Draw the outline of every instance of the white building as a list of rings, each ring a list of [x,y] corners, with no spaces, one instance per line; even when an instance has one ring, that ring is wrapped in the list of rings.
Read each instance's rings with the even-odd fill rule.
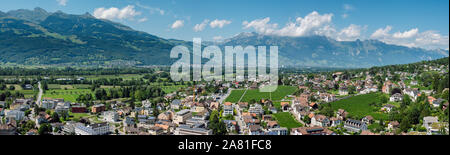
[[[9,119],[13,119],[17,121],[19,121],[23,120],[24,116],[25,118],[25,113],[23,111],[17,110],[6,110],[5,113],[5,118]]]
[[[233,112],[233,106],[231,102],[225,102],[224,105],[223,110],[223,114],[221,115],[226,116],[235,114]]]
[[[187,109],[184,109],[176,113],[175,117],[173,121],[173,123],[180,125],[178,124],[182,123],[185,123],[186,120],[192,117],[192,113]]]
[[[105,135],[109,133],[110,133],[110,131],[109,124],[105,123],[96,123],[98,124],[93,124],[89,126],[85,126],[80,124],[75,126],[75,134],[78,135]]]
[[[119,117],[117,112],[113,111],[106,111],[104,112],[103,113],[103,117],[104,121],[108,122],[113,123],[117,121],[118,121]]]

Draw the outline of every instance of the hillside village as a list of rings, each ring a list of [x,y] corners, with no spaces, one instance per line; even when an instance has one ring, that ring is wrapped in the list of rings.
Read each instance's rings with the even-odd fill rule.
[[[235,82],[214,81],[210,82],[172,82],[165,70],[144,73],[137,73],[138,76],[126,79],[121,78],[132,74],[124,74],[99,78],[84,76],[1,76],[0,83],[0,135],[42,135],[46,134],[57,135],[430,135],[449,134],[448,97],[449,92],[448,73],[449,69],[448,58],[422,62],[410,64],[328,72],[306,73],[281,72],[278,89],[272,93],[259,93],[258,89],[265,84],[257,81]],[[8,69],[0,69],[6,73]]]

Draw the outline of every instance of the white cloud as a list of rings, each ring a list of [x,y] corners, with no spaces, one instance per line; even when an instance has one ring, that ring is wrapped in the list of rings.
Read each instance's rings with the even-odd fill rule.
[[[413,37],[418,34],[418,29],[416,28],[414,29],[412,29],[408,31],[402,32],[404,33],[398,32],[394,33],[393,36],[395,38],[409,38]]]
[[[278,26],[278,24],[269,24],[270,20],[270,17],[267,17],[263,19],[257,19],[250,22],[246,21],[243,22],[244,29],[248,29],[251,28],[255,29],[256,32],[264,34],[269,34],[269,35],[273,34],[273,33]]]
[[[143,8],[147,10],[149,10],[149,11],[151,14],[158,13],[161,15],[165,15],[165,10],[155,7],[147,6],[148,5],[143,5],[138,2],[137,1],[136,6],[137,6],[141,8]]]
[[[202,23],[198,24],[195,25],[194,28],[193,28],[195,32],[203,31],[205,28],[209,21],[208,19],[205,19]]]
[[[429,31],[421,32],[416,28],[402,32],[396,32],[392,34],[389,32],[393,29],[392,28],[391,26],[386,26],[386,28],[381,28],[375,31],[371,36],[372,39],[377,39],[386,43],[400,45],[410,47],[419,47],[429,49],[434,49],[438,48],[445,49],[449,47],[449,36],[444,36],[434,31]]]
[[[217,19],[215,20],[210,23],[210,27],[213,28],[217,28],[215,27],[222,28],[226,25],[231,24],[231,21],[227,20],[219,20]]]
[[[121,9],[120,9],[113,7],[112,7],[108,9],[101,7],[103,8],[98,8],[94,10],[94,15],[96,18],[113,20],[114,19],[118,19],[120,20],[127,19],[131,20],[136,16],[141,14],[141,12],[138,12],[135,10],[133,5],[129,5],[125,7]]]
[[[363,27],[358,25],[351,24],[351,25],[343,29],[339,32],[337,38],[335,38],[339,41],[353,41],[359,38],[360,38]]]
[[[371,36],[371,38],[377,39],[381,39],[389,36],[389,32],[391,31],[392,27],[388,25],[384,28],[381,28],[376,30]]]
[[[146,22],[148,19],[144,17],[144,18],[139,19],[138,21],[139,23]]]
[[[182,20],[176,20],[171,26],[172,29],[176,29],[180,28],[184,26],[184,21]]]
[[[69,1],[67,0],[56,0],[58,3],[58,5],[65,6],[66,6],[67,2]]]
[[[325,14],[321,15],[315,11],[304,17],[298,17],[295,22],[291,22],[287,23],[285,27],[278,29],[278,24],[269,24],[270,20],[269,17],[262,19],[258,19],[250,22],[246,21],[243,22],[244,29],[253,28],[259,33],[270,35],[289,36],[293,36],[297,37],[300,36],[315,35],[328,34],[335,30],[330,26],[333,14]]]

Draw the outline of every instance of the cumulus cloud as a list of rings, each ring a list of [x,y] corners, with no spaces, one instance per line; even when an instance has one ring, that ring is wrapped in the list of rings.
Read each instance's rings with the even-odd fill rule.
[[[231,24],[231,21],[227,20],[220,20],[216,19],[213,21],[211,21],[210,26],[212,28],[217,28],[215,27],[222,28],[226,25]]]
[[[67,0],[56,0],[58,3],[58,5],[65,6],[66,6],[67,2],[69,1]]]
[[[193,29],[194,29],[195,32],[199,32],[204,30],[209,21],[208,19],[205,19],[202,23],[198,24],[195,25]]]
[[[416,28],[402,32],[389,33],[393,29],[389,25],[384,28],[377,29],[371,36],[371,39],[377,39],[384,42],[391,44],[401,45],[411,47],[419,47],[429,49],[438,49],[436,48],[447,49],[449,46],[449,36],[444,36],[435,31],[428,31],[420,32],[418,28]]]
[[[184,26],[184,21],[182,20],[176,20],[171,26],[172,29],[176,29],[180,28]]]
[[[103,8],[98,8],[94,10],[94,15],[96,18],[113,20],[114,19],[120,19],[118,20],[128,19],[132,20],[135,16],[137,16],[141,14],[141,12],[138,12],[135,10],[133,5],[129,5],[121,9],[113,7],[107,9],[102,7]]]
[[[409,38],[413,37],[418,34],[418,29],[416,28],[414,29],[412,29],[408,31],[402,32],[404,33],[400,32],[397,32],[393,34],[393,37],[396,38]]]
[[[244,29],[248,29],[251,28],[255,29],[259,33],[270,35],[289,36],[293,36],[297,37],[299,36],[314,35],[327,34],[335,30],[330,26],[333,14],[324,14],[322,15],[315,11],[304,17],[300,17],[296,18],[295,22],[291,22],[287,23],[285,27],[278,29],[278,24],[270,24],[270,19],[268,16],[267,18],[254,20],[250,22],[246,21],[243,22]]]
[[[359,38],[360,38],[361,34],[361,30],[362,31],[364,27],[357,25],[351,24],[351,25],[345,28],[344,28],[339,32],[337,37],[335,38],[339,41],[353,41]]]

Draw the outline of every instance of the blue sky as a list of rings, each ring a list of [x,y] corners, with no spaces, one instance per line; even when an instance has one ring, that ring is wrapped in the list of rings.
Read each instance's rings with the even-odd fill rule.
[[[242,32],[256,32],[269,35],[292,36],[324,35],[342,41],[351,41],[357,39],[376,39],[393,44],[433,49],[437,48],[448,49],[449,23],[449,0],[443,0],[319,0],[315,1],[297,0],[158,0],[29,0],[0,0],[0,10],[4,12],[17,9],[32,9],[36,7],[40,7],[52,12],[59,10],[73,14],[81,14],[88,12],[99,18],[104,18],[123,23],[135,29],[166,38],[190,40],[194,37],[200,37],[204,40],[219,40],[231,37]]]

